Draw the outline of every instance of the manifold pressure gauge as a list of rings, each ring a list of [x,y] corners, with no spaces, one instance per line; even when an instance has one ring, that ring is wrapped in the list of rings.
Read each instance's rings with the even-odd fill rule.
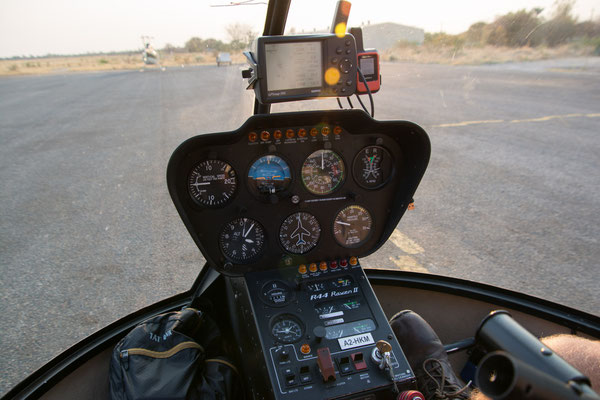
[[[191,196],[194,201],[199,204],[208,207],[215,208],[223,206],[234,196],[237,186],[237,179],[235,171],[228,163],[218,160],[210,159],[212,160],[206,160],[194,166],[189,175],[188,182],[188,189]]]
[[[359,247],[365,243],[369,238],[371,234],[372,223],[373,223],[370,213],[363,207],[358,205],[350,205],[341,210],[334,219],[333,230],[335,240],[342,246],[348,248],[354,248]]]
[[[219,237],[219,243],[222,251],[225,256],[232,261],[240,263],[248,263],[255,259],[261,254],[265,241],[265,236],[264,229],[260,223],[252,219],[243,217],[235,219],[226,224],[222,230]]]

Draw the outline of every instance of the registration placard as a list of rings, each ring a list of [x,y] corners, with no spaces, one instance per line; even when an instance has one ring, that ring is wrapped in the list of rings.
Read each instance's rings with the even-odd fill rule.
[[[371,333],[365,333],[361,334],[347,337],[338,339],[339,344],[342,350],[344,350],[362,346],[375,343]]]

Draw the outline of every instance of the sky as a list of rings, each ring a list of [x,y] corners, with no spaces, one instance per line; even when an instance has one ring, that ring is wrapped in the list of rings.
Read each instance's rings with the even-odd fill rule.
[[[152,36],[154,47],[161,48],[168,43],[181,47],[190,37],[213,38],[228,41],[225,27],[236,22],[251,25],[258,33],[263,31],[266,4],[231,7],[210,7],[215,5],[228,4],[229,0],[0,0],[0,57],[58,54],[78,54],[141,49],[141,35]],[[393,22],[422,28],[429,32],[443,31],[453,34],[463,32],[473,23],[480,21],[490,22],[497,16],[513,11],[543,7],[545,16],[549,16],[555,0],[421,0],[417,1],[393,0],[353,0],[348,26],[357,26],[370,23]],[[294,27],[297,32],[311,32],[315,29],[326,29],[331,22],[336,0],[292,0],[287,27]],[[600,16],[600,2],[596,0],[577,0],[574,10],[579,19],[583,20]],[[254,0],[260,3],[267,0]]]

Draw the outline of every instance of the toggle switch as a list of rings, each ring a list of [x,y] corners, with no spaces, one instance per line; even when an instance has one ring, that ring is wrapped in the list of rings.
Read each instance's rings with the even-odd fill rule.
[[[365,360],[364,361],[364,356],[362,352],[352,353],[351,356],[352,360],[354,364],[354,366],[357,371],[362,371],[368,369],[367,364]]]

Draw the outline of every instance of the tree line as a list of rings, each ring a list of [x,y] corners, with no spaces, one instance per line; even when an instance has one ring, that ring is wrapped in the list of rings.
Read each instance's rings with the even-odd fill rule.
[[[579,22],[572,12],[575,2],[571,0],[564,0],[556,2],[551,18],[545,18],[541,16],[543,8],[534,8],[530,10],[522,10],[508,13],[498,17],[492,23],[478,22],[470,26],[467,31],[457,35],[450,35],[442,32],[438,33],[425,33],[425,44],[458,46],[467,45],[487,45],[513,47],[522,47],[527,46],[531,47],[544,46],[553,47],[569,43],[577,39],[581,39],[600,44],[600,19]]]

